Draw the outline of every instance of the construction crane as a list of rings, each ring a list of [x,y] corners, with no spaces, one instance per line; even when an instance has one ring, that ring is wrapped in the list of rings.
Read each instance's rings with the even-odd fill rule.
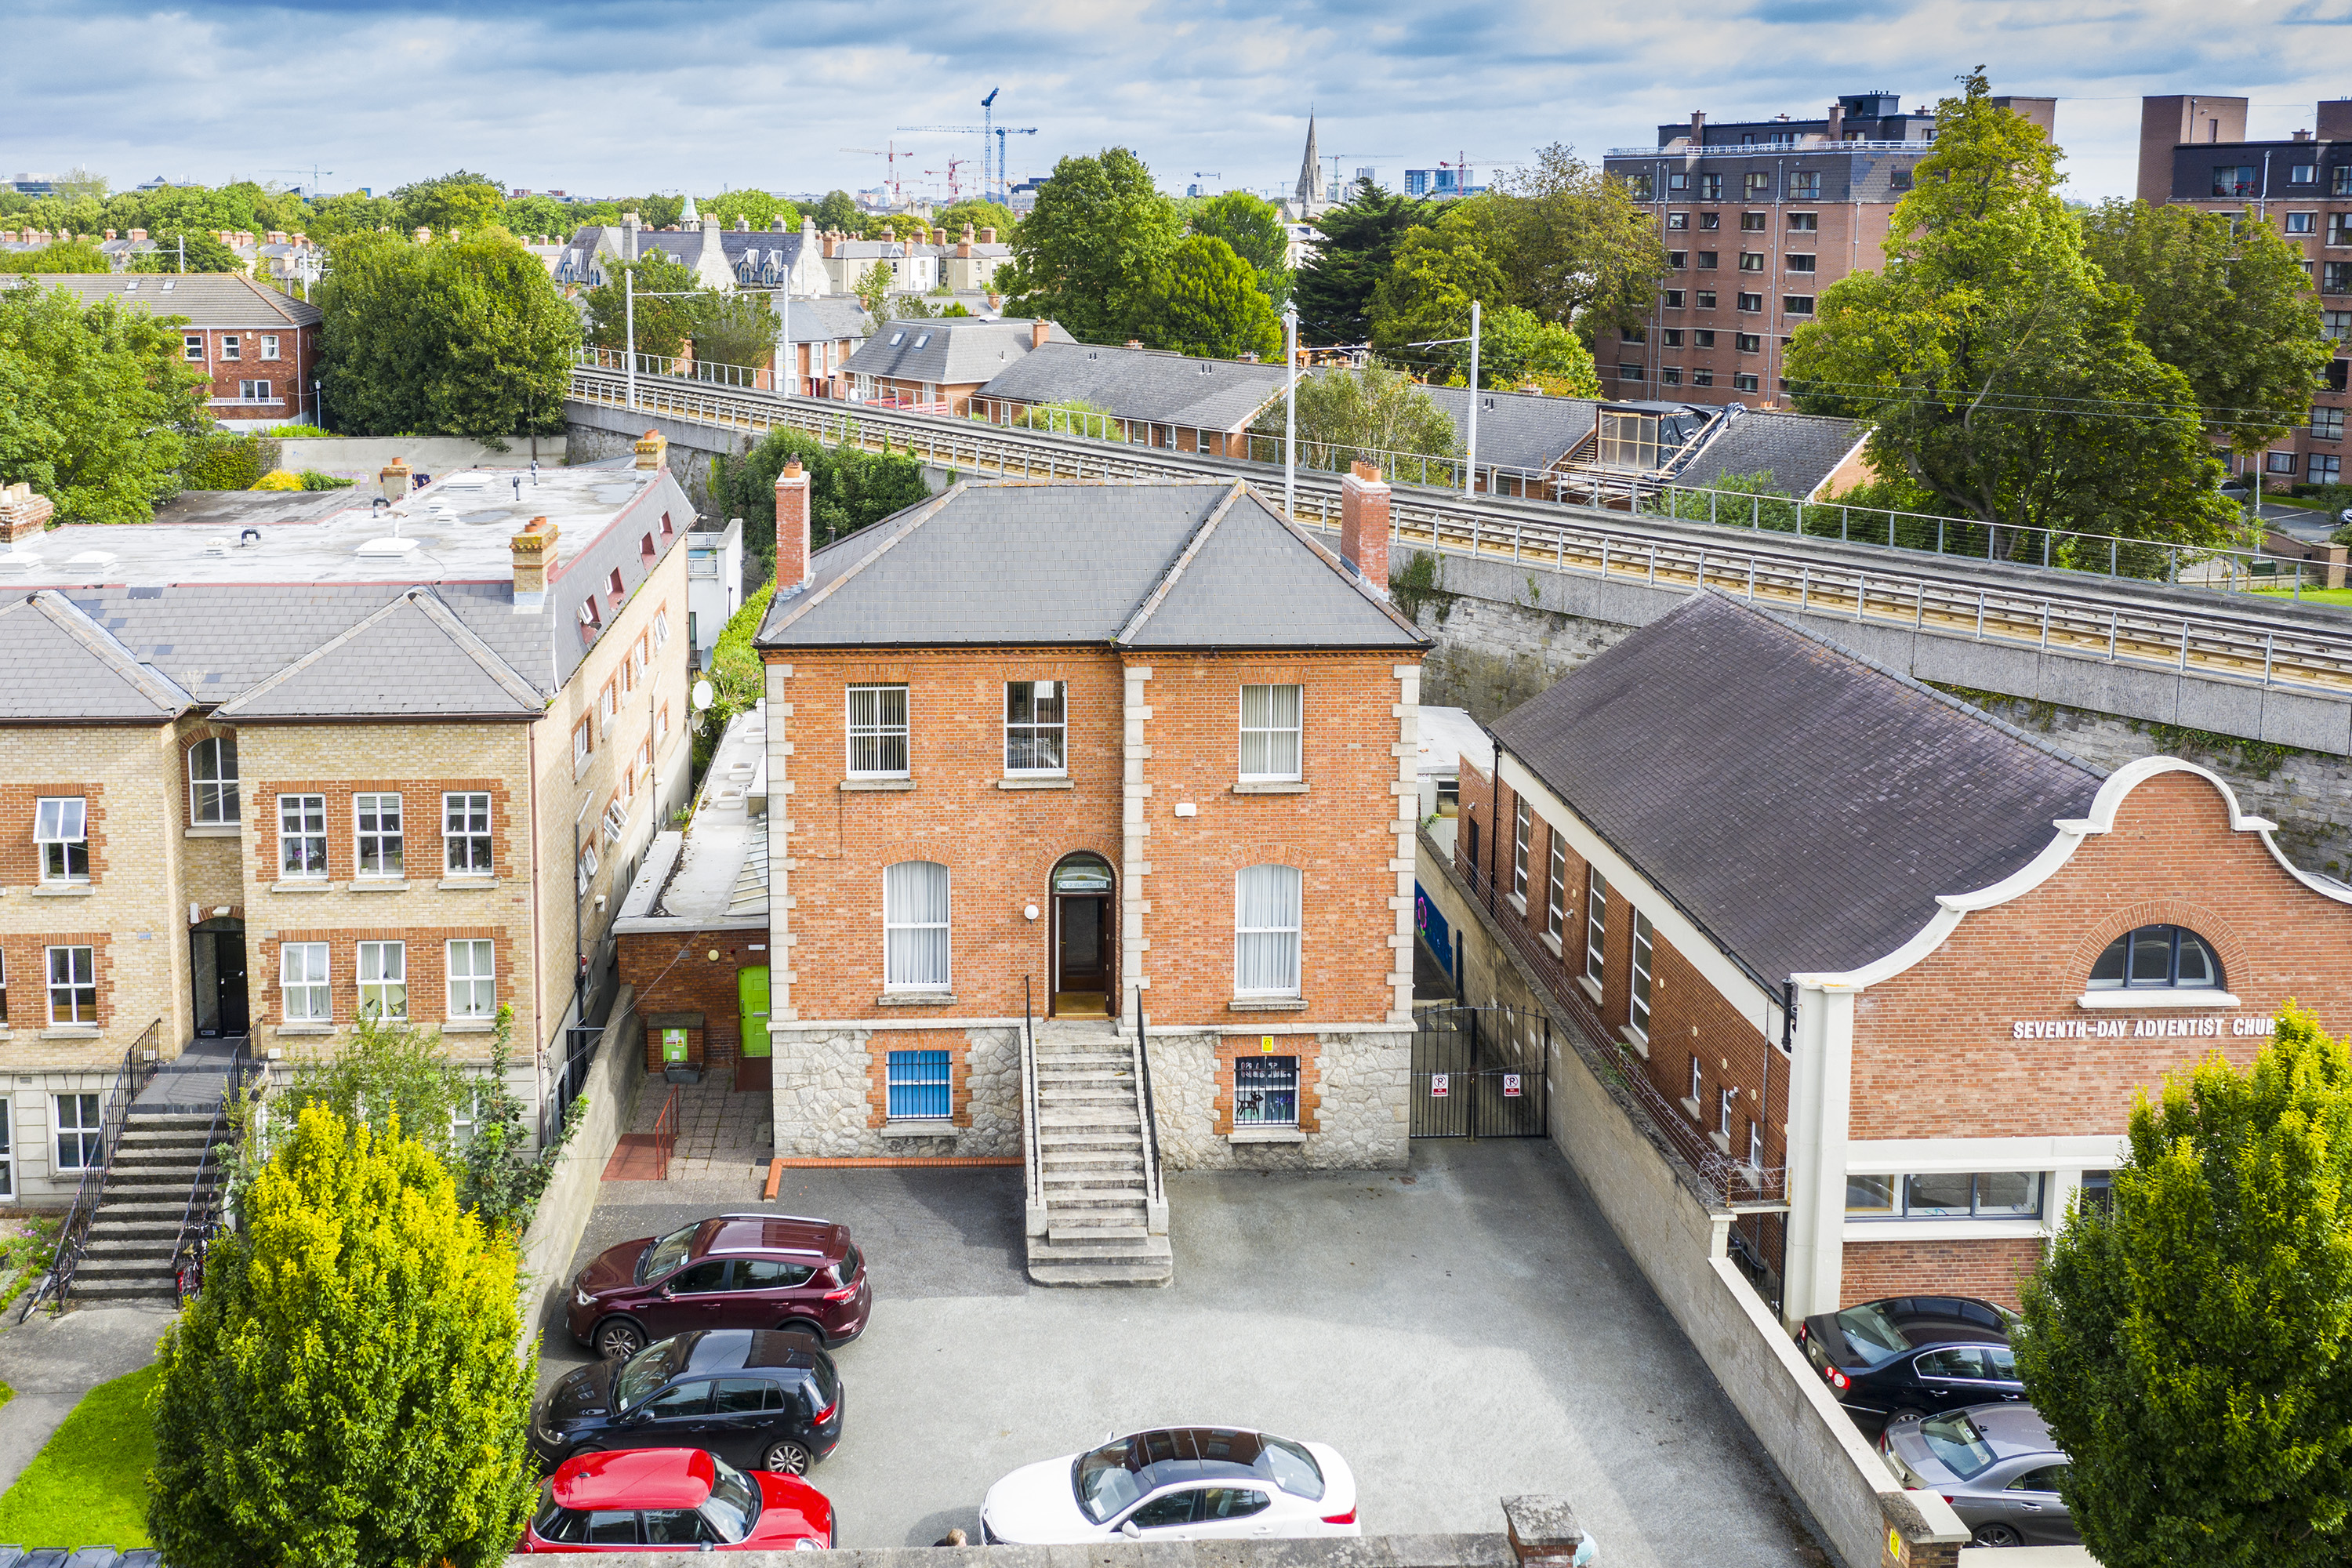
[[[1360,152],[1343,154],[1328,154],[1334,165],[1330,189],[1336,199],[1343,188],[1340,176],[1340,166],[1346,160],[1370,158],[1375,159],[1402,157],[1405,155],[1388,153],[1366,153]]]
[[[315,164],[307,170],[300,168],[265,170],[269,173],[285,173],[297,175],[308,173],[311,177],[311,184],[305,188],[307,196],[315,198],[319,194],[318,187],[324,174],[331,174],[335,171],[321,171]]]
[[[1196,171],[1192,173],[1192,178],[1196,182],[1204,179],[1222,179],[1222,172],[1207,172]]]
[[[964,125],[935,125],[896,128],[902,132],[975,133],[982,137],[984,168],[982,187],[982,199],[1008,199],[1009,184],[1005,158],[1005,137],[1014,134],[1038,134],[1038,128],[997,127],[990,123],[978,127]],[[988,140],[992,135],[996,142],[992,189],[987,166]],[[993,89],[988,100],[984,100],[983,107],[995,97]]]
[[[886,159],[886,186],[891,193],[893,200],[903,205],[904,200],[901,184],[896,173],[896,163],[901,159],[912,159],[913,153],[900,154],[895,152],[895,139],[887,143],[884,150],[851,148],[841,148],[842,152],[855,154],[882,156]]]
[[[1467,194],[1475,166],[1481,164],[1490,167],[1517,167],[1517,160],[1469,159],[1466,153],[1457,152],[1457,160],[1452,163],[1440,160],[1436,167],[1455,170],[1454,186],[1457,194]]]
[[[945,177],[950,204],[953,204],[961,199],[961,185],[958,171],[969,163],[970,160],[950,157],[945,170],[926,169],[919,172],[928,178]]]

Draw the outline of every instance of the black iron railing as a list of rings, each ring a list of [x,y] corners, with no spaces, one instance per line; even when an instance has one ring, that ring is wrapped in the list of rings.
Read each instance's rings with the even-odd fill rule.
[[[1141,991],[1136,991],[1136,1020],[1135,1052],[1140,1107],[1144,1131],[1148,1203],[1165,1204],[1164,1180],[1157,1132],[1156,1111],[1146,1038]]]
[[[1037,1208],[1044,1207],[1042,1153],[1039,1127],[1039,1105],[1033,1004],[1031,996],[1031,977],[1024,976],[1023,1082],[1025,1106],[1024,1131],[1028,1152],[1026,1179],[1028,1203]]]
[[[242,1095],[252,1063],[248,1039],[238,1039],[226,1071],[224,1093],[211,1124],[172,1254],[175,1294],[182,1303],[201,1289],[205,1258],[210,1243],[222,1228],[218,1162],[230,1131],[229,1114]]]
[[[45,1300],[60,1304],[67,1297],[87,1242],[88,1235],[132,1100],[158,1070],[155,1056],[160,1041],[160,1018],[153,1020],[126,1051],[102,1101],[97,1148],[83,1151],[84,1162],[75,1201],[64,1223],[49,1270],[41,1282],[28,1296],[17,1320],[22,1322]]]

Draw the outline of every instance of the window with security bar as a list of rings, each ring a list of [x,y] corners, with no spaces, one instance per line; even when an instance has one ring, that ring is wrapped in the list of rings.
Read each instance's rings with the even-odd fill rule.
[[[847,688],[847,771],[851,776],[901,777],[908,775],[909,734],[907,685],[854,685]]]
[[[1297,1121],[1298,1058],[1295,1056],[1257,1055],[1238,1057],[1235,1061],[1235,1079],[1233,1122],[1235,1127],[1297,1126]]]
[[[887,1118],[892,1121],[948,1121],[951,1113],[951,1081],[949,1052],[943,1050],[894,1050],[887,1053]]]

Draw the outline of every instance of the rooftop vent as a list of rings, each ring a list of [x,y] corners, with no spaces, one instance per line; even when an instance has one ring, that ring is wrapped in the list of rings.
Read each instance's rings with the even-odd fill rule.
[[[79,552],[67,559],[66,565],[70,568],[101,570],[114,564],[120,557],[114,552],[99,549]]]
[[[365,541],[357,547],[355,553],[362,558],[396,558],[404,556],[417,547],[421,541],[411,538],[390,536]]]

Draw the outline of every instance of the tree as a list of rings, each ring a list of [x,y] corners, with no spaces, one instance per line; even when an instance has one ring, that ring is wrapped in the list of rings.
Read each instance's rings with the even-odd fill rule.
[[[1570,146],[1558,142],[1539,150],[1534,162],[1501,177],[1496,216],[1510,243],[1505,250],[1514,301],[1549,322],[1580,325],[1588,342],[1594,330],[1637,325],[1645,320],[1668,269],[1666,252],[1654,214],[1635,200],[1626,184],[1576,158]]]
[[[211,231],[164,229],[150,234],[155,249],[131,254],[129,269],[141,273],[244,273],[246,264]]]
[[[428,1563],[486,1568],[509,1552],[533,1502],[539,1481],[527,1440],[537,1352],[518,1354],[517,1257],[512,1242],[460,1208],[456,1182],[440,1159],[393,1124],[380,1133],[315,1106],[304,1110],[245,1196],[242,1226],[211,1244],[203,1293],[163,1337],[148,1530],[165,1555],[183,1568],[236,1568],[257,1560],[299,1568],[407,1568]]]
[[[1517,306],[1507,305],[1482,312],[1479,349],[1480,385],[1489,388],[1515,389],[1531,385],[1549,395],[1598,399],[1602,394],[1593,357],[1582,340],[1569,328]],[[1466,344],[1454,353],[1466,362]]]
[[[486,175],[463,170],[400,187],[392,194],[404,228],[426,227],[437,236],[455,231],[467,236],[501,221],[504,186]]]
[[[1376,287],[1388,276],[1397,244],[1416,221],[1417,205],[1379,188],[1367,179],[1360,180],[1347,201],[1313,220],[1321,237],[1312,257],[1298,269],[1293,290],[1302,342],[1318,345],[1366,343],[1370,336],[1370,305]]]
[[[66,289],[23,286],[0,289],[0,484],[26,483],[53,500],[61,523],[129,523],[152,521],[154,504],[179,489],[177,473],[192,445],[211,426],[205,405],[210,379],[181,357],[178,318],[127,309],[112,299],[85,305]]]
[[[503,204],[500,225],[519,236],[548,236],[567,238],[584,222],[581,206],[541,195],[511,199]]]
[[[1221,238],[1256,272],[1258,286],[1277,312],[1290,297],[1294,279],[1287,263],[1289,235],[1278,210],[1260,197],[1244,191],[1232,191],[1198,203],[1189,218],[1192,235]]]
[[[321,285],[321,380],[339,429],[355,435],[449,434],[495,442],[519,433],[553,433],[562,428],[564,395],[580,335],[579,319],[538,259],[503,230],[491,227],[454,241],[443,237],[420,247],[399,234],[362,233],[341,237],[331,245],[331,268]]]
[[[1154,347],[1211,358],[1239,358],[1245,354],[1278,360],[1283,349],[1282,329],[1253,268],[1222,238],[1196,235],[1181,241],[1151,279],[1140,309],[1139,329],[1143,341]]]
[[[63,176],[53,183],[58,195],[68,199],[89,198],[104,203],[109,194],[109,179],[77,163]]]
[[[2071,1460],[2062,1492],[2086,1545],[2107,1568],[2147,1568],[2189,1562],[2238,1568],[2294,1568],[2345,1561],[2352,1484],[2352,1055],[2292,1004],[2247,1072],[2214,1055],[2189,1073],[2168,1078],[2158,1104],[2141,1095],[2131,1115],[2126,1162],[2114,1173],[2109,1208],[2077,1204],[2025,1292],[2015,1355],[2028,1395]]]
[[[1450,459],[1460,453],[1453,420],[1412,378],[1400,372],[1370,366],[1360,371],[1338,370],[1303,378],[1297,389],[1297,433],[1304,466],[1343,471],[1359,458],[1382,464],[1391,472],[1399,467],[1381,454],[1413,454]],[[1279,398],[1259,415],[1252,428],[1256,434],[1280,437],[1285,428],[1285,405]],[[1418,481],[1429,478],[1425,469],[1406,465],[1402,474]]]
[[[895,279],[891,268],[887,260],[877,260],[857,280],[856,293],[863,307],[878,323],[882,319]]]
[[[2137,301],[2130,289],[2106,279],[2084,255],[2080,228],[2054,192],[2057,155],[2039,128],[1993,103],[1982,71],[1968,76],[1963,95],[1939,104],[1935,146],[1895,213],[1884,271],[1850,274],[1822,295],[1819,319],[1794,334],[1785,363],[1800,406],[1809,412],[1852,415],[1865,425],[1870,463],[1881,476],[1905,476],[1949,511],[1999,524],[2205,543],[2219,542],[2234,522],[2185,376],[2157,360],[2134,334]],[[2009,548],[2039,561],[2043,542],[2021,533]]]
[[[718,515],[743,517],[747,573],[754,578],[772,578],[774,568],[774,480],[788,461],[798,460],[810,477],[812,546],[817,549],[929,497],[920,461],[887,449],[869,453],[848,439],[831,447],[806,432],[779,427],[737,459],[715,458],[709,489]]]
[[[1503,247],[1495,206],[1481,197],[1444,204],[1433,225],[1411,228],[1397,245],[1388,272],[1375,287],[1369,310],[1372,343],[1385,353],[1414,366],[1452,360],[1452,348],[1416,348],[1412,345],[1467,337],[1473,299],[1496,306],[1507,300],[1509,289],[1498,255]]]
[[[2185,375],[2211,432],[2242,456],[2261,450],[2304,421],[2317,378],[2335,351],[2322,331],[2319,305],[2302,266],[2302,251],[2248,212],[2237,218],[2182,205],[2115,200],[2082,216],[2085,254],[2109,279],[2127,286],[2139,299],[2135,335],[2158,359]]]
[[[999,242],[1008,242],[1016,226],[1016,220],[1009,208],[995,201],[968,198],[940,210],[935,216],[935,225],[948,231],[951,241],[960,237],[961,228],[968,225],[976,231],[985,228],[993,230]]]
[[[1006,315],[1052,318],[1081,342],[1117,342],[1131,337],[1150,287],[1180,239],[1181,224],[1171,202],[1157,190],[1144,163],[1126,148],[1113,147],[1094,157],[1064,157],[1012,239],[1012,260],[996,273],[996,287],[1007,294]]]
[[[105,273],[111,270],[111,262],[96,245],[84,239],[55,241],[37,250],[16,253],[5,259],[5,271],[12,275],[55,273]]]
[[[733,228],[739,220],[747,222],[751,229],[766,230],[781,216],[787,230],[797,230],[800,226],[800,213],[794,204],[762,190],[743,189],[727,192],[698,204],[703,216],[719,218],[723,227]]]
[[[368,195],[354,192],[332,196],[310,207],[301,226],[312,240],[321,243],[344,234],[373,231],[393,226],[398,221],[398,209],[389,198]]]
[[[609,258],[604,263],[606,281],[589,289],[585,297],[585,328],[587,342],[595,347],[618,351],[628,347],[633,311],[635,350],[641,355],[677,357],[701,315],[703,292],[693,271],[659,250],[648,250],[634,262]]]
[[[684,205],[684,197],[657,194],[639,197],[623,198],[614,205],[619,213],[635,213],[646,227],[656,229],[668,228],[679,223]]]
[[[836,188],[826,193],[814,208],[814,216],[818,227],[823,232],[840,233],[856,232],[861,226],[864,215],[855,200],[845,191]]]
[[[762,293],[710,294],[701,300],[692,333],[696,363],[765,368],[773,363],[781,325],[769,295]]]

